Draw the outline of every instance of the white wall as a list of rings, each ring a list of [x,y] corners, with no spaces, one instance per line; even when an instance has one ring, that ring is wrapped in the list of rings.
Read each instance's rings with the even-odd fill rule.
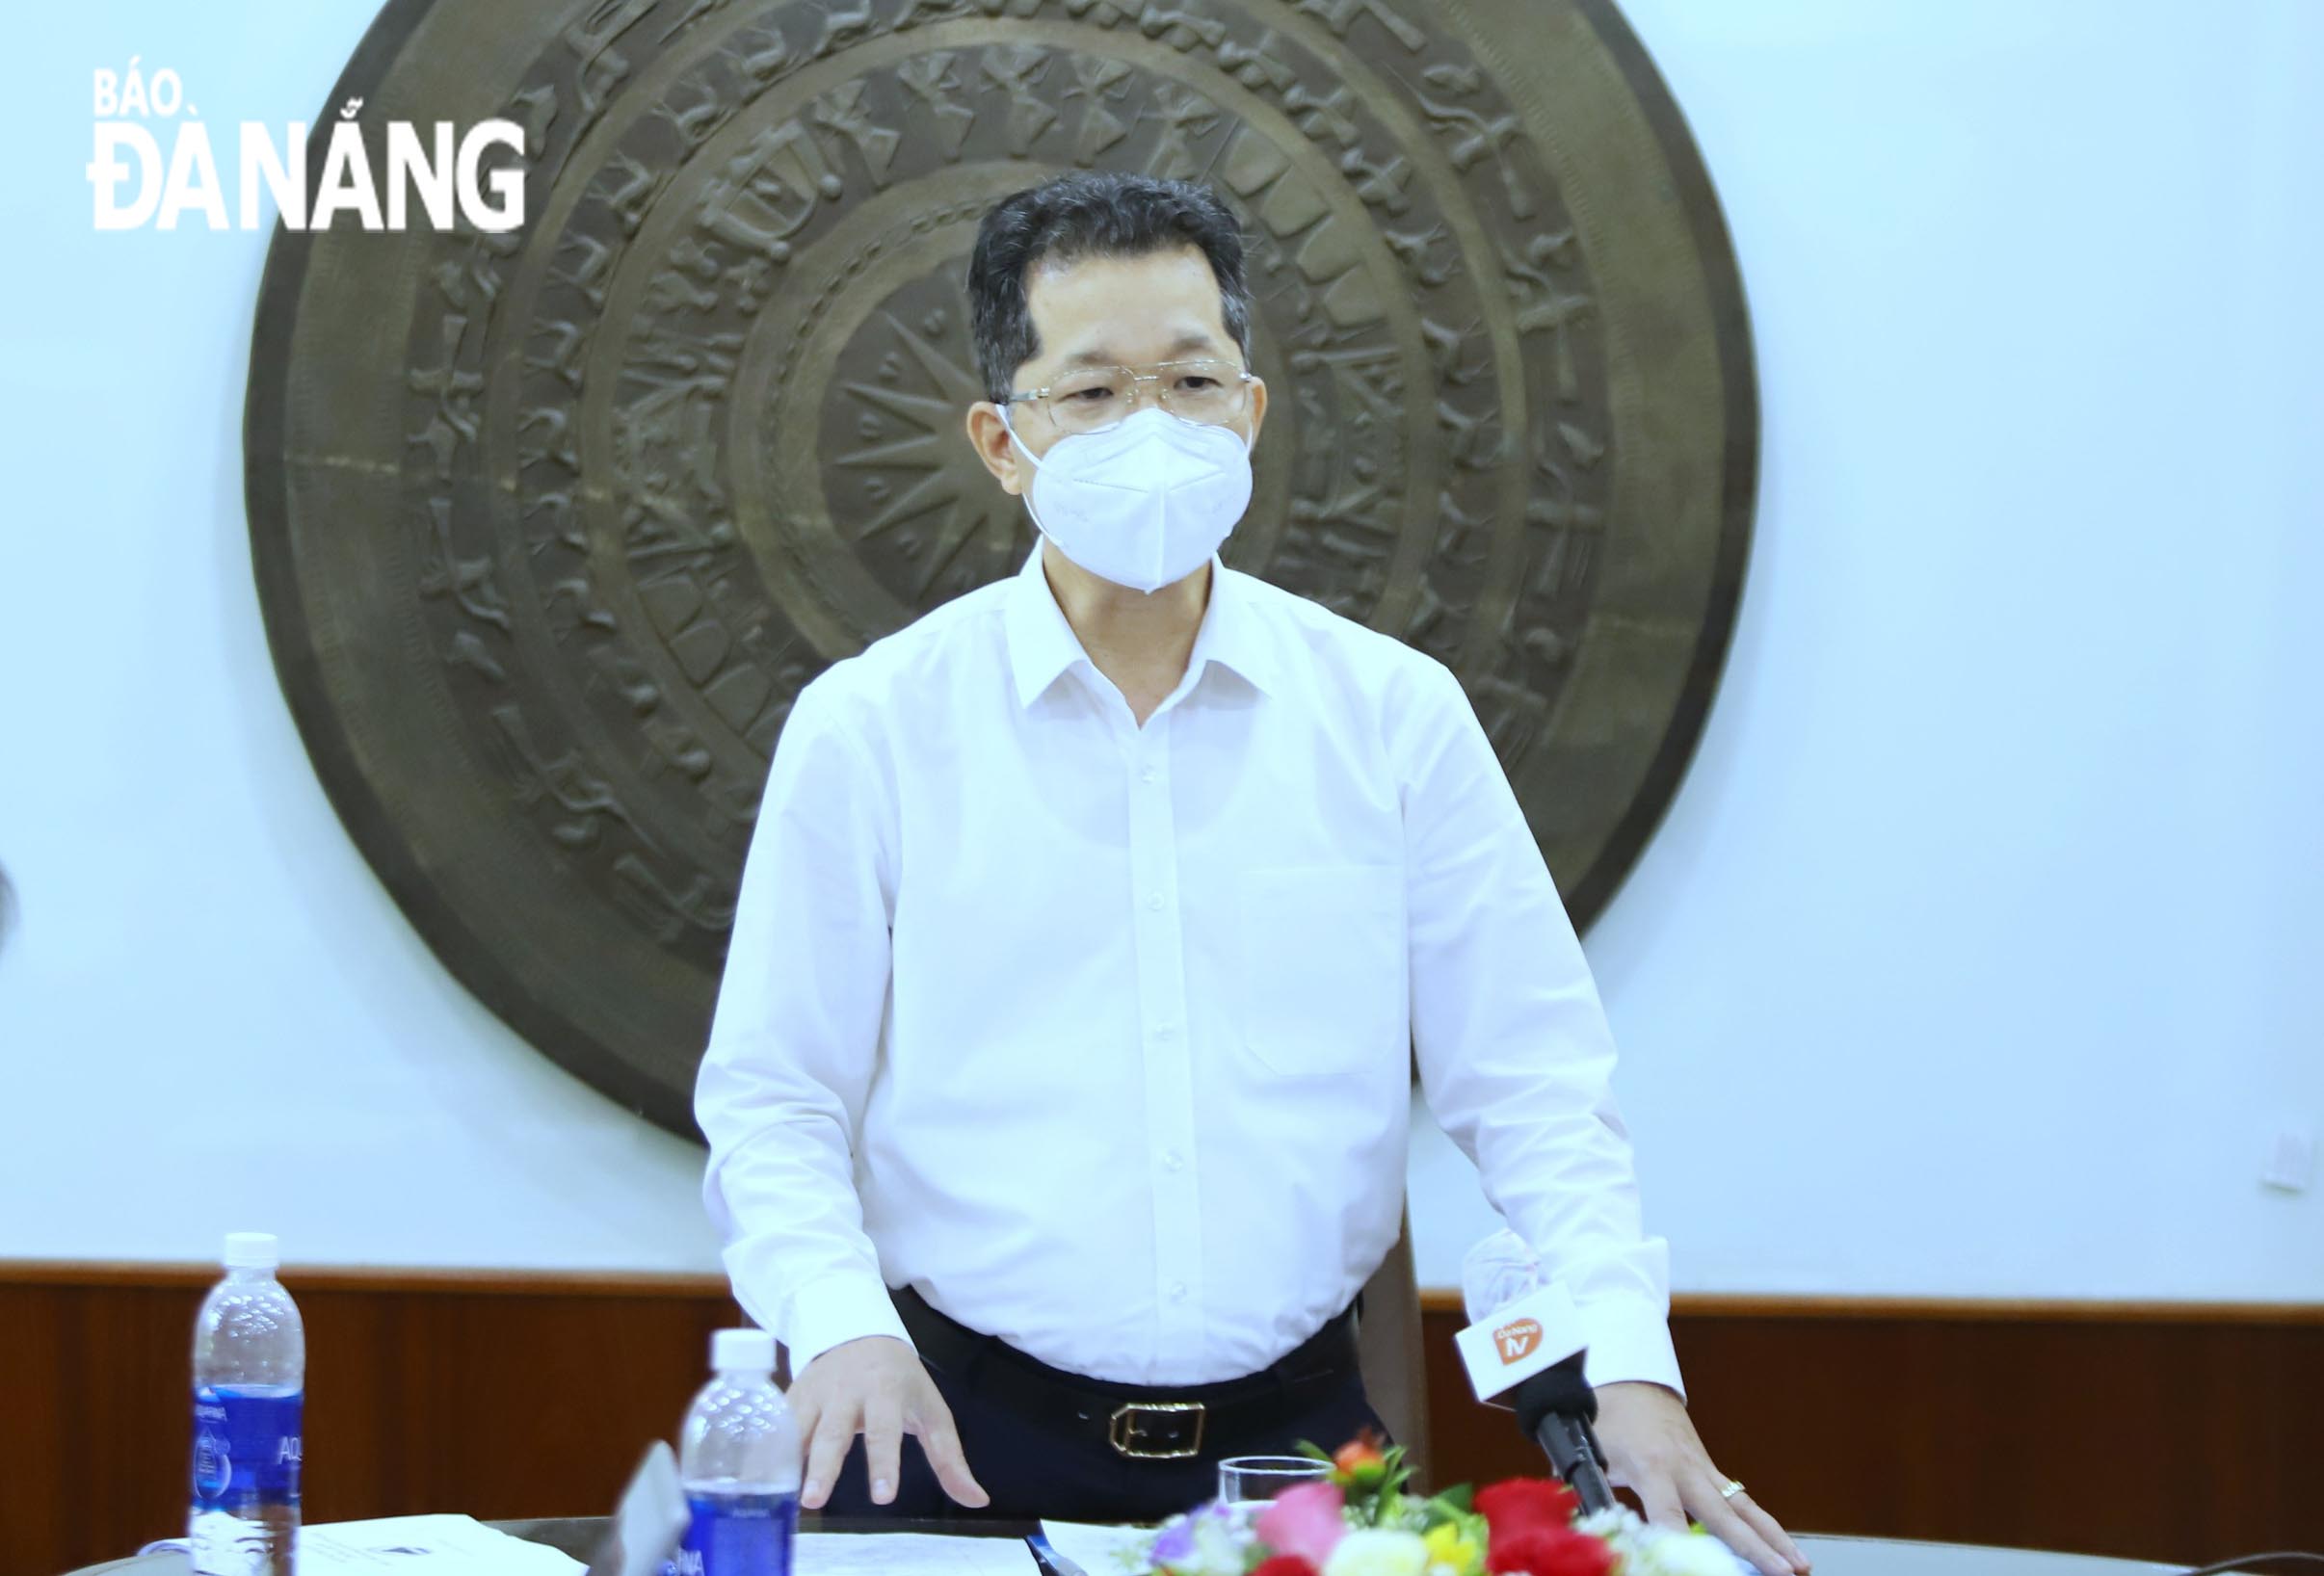
[[[11,449],[0,585],[0,855],[19,887],[21,918],[0,966],[0,1255],[198,1259],[235,1223],[279,1231],[288,1254],[310,1262],[676,1269],[714,1268],[716,1244],[699,1204],[700,1153],[620,1111],[531,1050],[442,971],[360,858],[327,803],[276,683],[260,622],[243,512],[240,432],[249,340],[265,234],[92,230],[89,163],[93,68],[174,67],[205,121],[310,119],[370,19],[369,0],[260,0],[195,6],[143,0],[51,13],[19,95],[0,101],[18,246],[0,246],[0,301],[17,303],[0,384]]]
[[[2324,1122],[2322,634],[2324,492],[2308,454],[2324,429],[2317,175],[2324,124],[2324,10],[2300,0],[2243,0],[2189,21],[2162,0],[1862,6],[1855,0],[1626,0],[1706,152],[1741,253],[1759,349],[1765,425],[1759,536],[1728,679],[1686,788],[1589,946],[1627,1055],[1622,1089],[1680,1290],[2324,1300],[2324,1216],[2315,1195],[2265,1192],[2258,1173],[2276,1130]],[[23,920],[0,968],[0,1256],[196,1258],[226,1224],[268,1222],[308,1262],[711,1268],[691,1150],[619,1113],[517,1041],[439,970],[349,845],[316,784],[272,677],[249,570],[238,449],[244,358],[263,236],[91,232],[88,72],[131,57],[179,69],[205,117],[284,121],[312,115],[368,17],[368,3],[136,4],[49,12],[0,121],[12,162],[13,245],[0,250],[0,299],[17,305],[0,382],[13,508],[0,516],[0,854],[22,890]],[[1425,1137],[1413,1164],[1424,1278],[1444,1283],[1490,1219],[1461,1158]]]

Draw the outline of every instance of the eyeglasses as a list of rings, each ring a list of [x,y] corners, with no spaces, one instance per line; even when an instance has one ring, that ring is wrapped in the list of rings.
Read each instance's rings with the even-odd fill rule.
[[[1207,425],[1225,425],[1236,419],[1249,407],[1248,387],[1256,378],[1234,362],[1215,358],[1162,363],[1144,373],[1125,367],[1080,368],[1043,388],[1011,393],[1003,403],[1033,407],[1059,433],[1083,434],[1102,432],[1121,424],[1143,404],[1148,384],[1158,407],[1185,420]]]

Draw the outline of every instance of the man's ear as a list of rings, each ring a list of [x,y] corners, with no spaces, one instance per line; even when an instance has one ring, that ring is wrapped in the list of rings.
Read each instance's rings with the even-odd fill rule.
[[[1251,419],[1251,441],[1254,446],[1263,424],[1268,403],[1268,389],[1264,380],[1254,377],[1250,386]]]
[[[965,420],[966,435],[981,460],[1007,493],[1020,496],[1024,489],[1023,453],[1013,439],[998,407],[990,401],[977,401],[969,407]]]

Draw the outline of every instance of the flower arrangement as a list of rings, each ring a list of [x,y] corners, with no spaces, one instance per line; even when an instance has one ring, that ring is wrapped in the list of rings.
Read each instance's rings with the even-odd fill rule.
[[[1384,1450],[1370,1432],[1332,1456],[1304,1443],[1301,1453],[1330,1463],[1329,1475],[1292,1487],[1257,1510],[1214,1501],[1164,1523],[1146,1552],[1145,1568],[1155,1576],[1736,1576],[1748,1567],[1699,1525],[1680,1531],[1651,1527],[1623,1506],[1583,1517],[1574,1492],[1552,1479],[1515,1479],[1473,1490],[1466,1485],[1425,1498],[1402,1491],[1410,1476],[1401,1447]]]

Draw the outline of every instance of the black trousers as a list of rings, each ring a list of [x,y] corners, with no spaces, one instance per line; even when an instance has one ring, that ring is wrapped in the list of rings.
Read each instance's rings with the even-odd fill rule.
[[[1360,1376],[1351,1374],[1343,1388],[1264,1428],[1231,1438],[1204,1438],[1202,1455],[1182,1460],[1128,1459],[1101,1439],[1066,1435],[1009,1409],[1001,1400],[931,1364],[930,1375],[952,1411],[969,1469],[990,1497],[990,1505],[977,1510],[953,1503],[937,1481],[915,1437],[903,1440],[896,1497],[885,1507],[870,1502],[863,1438],[853,1441],[824,1510],[832,1516],[1027,1520],[1042,1517],[1098,1522],[1155,1521],[1192,1508],[1217,1494],[1217,1461],[1232,1456],[1292,1454],[1302,1440],[1334,1451],[1368,1426],[1385,1436],[1386,1430],[1365,1397]]]

